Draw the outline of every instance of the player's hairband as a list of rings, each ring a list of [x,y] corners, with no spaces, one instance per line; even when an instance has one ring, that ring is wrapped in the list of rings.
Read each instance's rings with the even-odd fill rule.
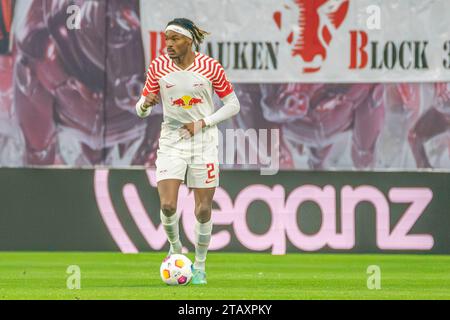
[[[165,32],[170,31],[168,30],[173,31],[183,35],[193,40],[192,34],[186,29],[180,26],[176,25],[170,25],[166,28]]]

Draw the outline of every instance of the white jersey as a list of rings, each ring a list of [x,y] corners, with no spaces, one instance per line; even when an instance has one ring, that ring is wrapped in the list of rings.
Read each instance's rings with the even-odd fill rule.
[[[160,148],[165,145],[172,148],[183,148],[187,145],[186,142],[181,140],[178,129],[184,124],[200,120],[214,113],[215,110],[213,100],[214,91],[221,99],[233,92],[233,88],[226,76],[223,67],[214,59],[206,55],[196,52],[194,62],[189,67],[184,70],[180,69],[167,54],[159,57],[151,62],[147,75],[147,80],[142,95],[146,96],[150,93],[156,94],[160,93],[163,110],[163,121],[161,129]],[[218,145],[217,129],[217,125],[202,129],[203,141],[208,141],[214,145]]]

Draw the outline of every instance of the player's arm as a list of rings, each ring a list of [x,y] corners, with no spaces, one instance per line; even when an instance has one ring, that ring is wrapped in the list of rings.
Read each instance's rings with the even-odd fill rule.
[[[183,125],[182,129],[182,135],[184,138],[188,138],[196,133],[201,129],[207,126],[212,126],[232,117],[237,114],[240,110],[240,104],[235,92],[231,92],[226,96],[221,99],[224,105],[211,115],[204,118],[198,121],[190,123]]]
[[[185,124],[182,128],[188,131],[182,135],[186,138],[192,136],[202,128],[215,125],[236,115],[240,110],[240,104],[238,99],[231,84],[226,77],[223,67],[217,63],[217,74],[212,81],[213,88],[224,104],[223,106],[210,115],[196,122]]]
[[[227,78],[224,70],[222,66],[218,63],[217,64],[218,71],[215,73],[217,74],[212,81],[213,88],[216,93],[222,101],[224,105],[212,114],[204,118],[202,122],[202,126],[212,126],[217,124],[234,116],[239,113],[240,109],[240,104],[238,99],[235,93],[232,85]]]
[[[240,109],[240,104],[238,99],[234,91],[233,91],[221,99],[224,105],[212,114],[208,116],[203,119],[204,126],[212,126],[217,124],[234,116],[239,113]]]
[[[150,93],[146,96],[142,95],[138,102],[136,104],[136,112],[139,117],[144,118],[150,115],[151,111],[153,107],[154,106],[159,103],[159,98],[156,94]]]
[[[158,95],[159,91],[159,84],[155,76],[153,62],[148,69],[145,85],[141,97],[137,103],[135,107],[137,115],[141,118],[144,118],[150,115],[152,108],[159,103],[159,99]]]

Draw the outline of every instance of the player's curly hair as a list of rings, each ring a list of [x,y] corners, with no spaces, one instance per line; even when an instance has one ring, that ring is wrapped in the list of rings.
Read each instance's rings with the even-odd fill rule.
[[[172,25],[177,25],[182,27],[186,29],[191,33],[193,38],[194,44],[197,51],[199,48],[199,46],[203,41],[206,36],[210,34],[210,33],[201,29],[197,26],[196,26],[194,22],[186,18],[176,18],[168,23],[167,26]]]

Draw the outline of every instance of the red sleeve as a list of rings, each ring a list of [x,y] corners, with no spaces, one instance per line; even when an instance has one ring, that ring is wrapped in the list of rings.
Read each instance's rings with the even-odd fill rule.
[[[154,70],[154,64],[152,63],[149,68],[147,74],[147,76],[144,88],[142,94],[143,96],[147,96],[149,93],[158,94],[159,92],[159,84],[157,79],[156,78]]]
[[[233,92],[233,87],[232,85],[227,78],[227,77],[223,68],[219,63],[217,63],[217,67],[212,79],[212,82],[213,88],[216,93],[219,97],[219,98],[223,98]]]

